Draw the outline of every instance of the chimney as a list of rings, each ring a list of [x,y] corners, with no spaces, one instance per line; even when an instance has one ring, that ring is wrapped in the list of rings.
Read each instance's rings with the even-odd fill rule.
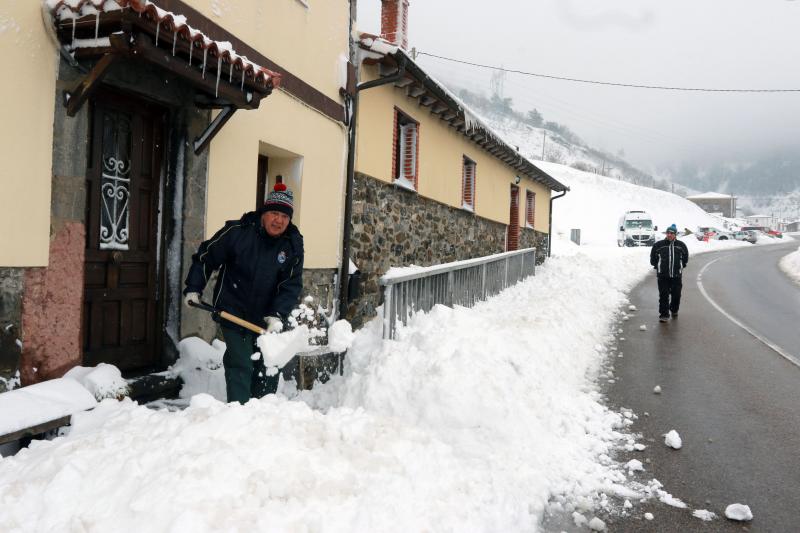
[[[409,0],[381,0],[382,4],[381,15],[381,37],[405,50],[408,48],[408,12]]]

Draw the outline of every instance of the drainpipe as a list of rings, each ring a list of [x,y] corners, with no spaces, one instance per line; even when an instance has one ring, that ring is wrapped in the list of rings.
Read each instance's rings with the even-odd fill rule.
[[[550,198],[549,223],[548,236],[548,240],[547,257],[551,257],[551,251],[552,229],[552,219],[553,201],[566,195],[570,188],[566,188],[561,194]]]
[[[342,260],[340,271],[339,318],[346,316],[349,302],[348,298],[349,280],[349,269],[351,250],[351,228],[356,140],[356,129],[358,105],[358,95],[360,91],[391,83],[398,81],[405,76],[406,64],[406,55],[400,55],[398,59],[398,70],[391,75],[366,82],[357,84],[353,95],[348,95],[350,113],[348,127],[348,150],[343,237]],[[356,68],[356,77],[360,69]]]

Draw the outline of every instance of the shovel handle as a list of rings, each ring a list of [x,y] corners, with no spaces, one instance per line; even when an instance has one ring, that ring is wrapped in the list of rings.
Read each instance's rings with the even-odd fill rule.
[[[260,335],[266,334],[266,331],[262,328],[250,322],[235,316],[225,311],[220,311],[219,314],[220,317],[228,321],[236,324]]]
[[[240,318],[225,311],[219,311],[212,306],[204,302],[194,303],[190,303],[190,305],[209,312],[216,313],[222,318],[232,323],[236,324],[260,335],[266,334],[266,330],[250,322]]]

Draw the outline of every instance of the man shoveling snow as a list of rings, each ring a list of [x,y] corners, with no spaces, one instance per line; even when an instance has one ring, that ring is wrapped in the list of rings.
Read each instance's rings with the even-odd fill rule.
[[[228,401],[246,402],[250,399],[276,392],[279,379],[278,371],[268,372],[263,357],[255,357],[257,337],[270,333],[280,333],[283,329],[284,321],[298,301],[302,288],[302,276],[304,255],[303,238],[297,227],[290,222],[293,212],[293,194],[281,183],[277,183],[261,209],[244,214],[238,221],[229,221],[210,239],[202,243],[192,259],[192,265],[186,279],[185,304],[212,310],[215,320],[220,320],[226,349],[223,360]],[[217,270],[219,274],[213,296],[214,307],[201,305],[200,298],[210,277]],[[268,345],[274,340],[288,351],[298,345],[303,331],[283,333],[291,338],[284,342],[277,340],[278,335],[269,335],[270,339],[259,345]],[[279,347],[276,353],[270,354],[267,364],[277,368],[286,363],[294,353],[285,356]]]

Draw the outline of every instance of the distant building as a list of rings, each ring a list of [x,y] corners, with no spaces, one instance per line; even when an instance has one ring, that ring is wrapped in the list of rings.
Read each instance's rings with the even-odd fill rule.
[[[737,198],[734,196],[712,192],[709,192],[701,194],[687,197],[687,199],[698,205],[705,211],[711,213],[721,213],[723,217],[732,218],[736,217],[736,204]]]
[[[785,227],[782,231],[787,232],[796,232],[800,231],[800,220],[795,220],[797,221],[787,223],[786,222]]]
[[[774,224],[775,222],[774,217],[767,215],[753,215],[745,217],[747,221],[749,226],[757,226],[766,227],[774,229]]]

